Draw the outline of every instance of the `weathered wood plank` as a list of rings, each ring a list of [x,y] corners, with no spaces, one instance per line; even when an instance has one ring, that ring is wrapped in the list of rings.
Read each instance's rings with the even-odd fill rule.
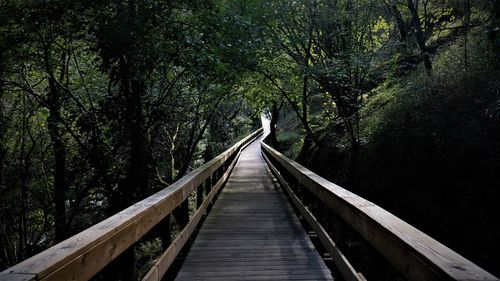
[[[255,275],[221,276],[190,276],[186,277],[180,276],[175,280],[188,281],[199,281],[204,280],[217,281],[221,280],[222,281],[226,280],[230,281],[239,280],[246,280],[257,281],[264,280],[268,281],[270,280],[274,281],[291,280],[298,280],[317,281],[321,281],[332,280],[325,277],[326,278],[317,277],[313,275],[307,274],[298,274],[296,273],[292,275],[290,274],[284,274],[272,275],[272,277],[265,275]]]
[[[265,144],[261,143],[262,148],[268,156],[276,160],[305,187],[349,224],[371,244],[406,277],[412,280],[440,280],[444,279],[463,280],[499,280],[499,279],[424,233],[371,202],[362,198],[319,176]]]
[[[329,269],[321,268],[307,268],[303,269],[278,269],[274,270],[264,269],[259,270],[259,269],[242,270],[236,271],[214,271],[209,269],[205,271],[192,272],[188,272],[182,271],[177,275],[180,277],[195,277],[200,276],[204,277],[213,276],[221,277],[226,276],[233,276],[234,278],[242,276],[266,276],[270,279],[267,280],[273,280],[273,276],[280,275],[299,275],[308,276],[311,278],[324,278],[330,274]]]
[[[314,260],[313,260],[308,263],[283,263],[281,264],[276,262],[265,264],[247,264],[237,265],[230,263],[221,263],[216,265],[212,264],[208,265],[196,264],[197,265],[190,264],[182,271],[185,273],[189,272],[192,273],[196,273],[206,271],[208,271],[220,273],[220,275],[229,274],[232,272],[253,271],[267,271],[290,270],[306,270],[310,269],[311,271],[322,270],[327,270],[329,273],[329,269],[326,266],[321,264]]]
[[[250,258],[235,260],[231,258],[226,258],[226,259],[218,257],[210,259],[209,257],[202,261],[198,261],[198,262],[191,260],[190,264],[195,268],[198,264],[202,266],[217,266],[221,264],[225,266],[241,266],[248,265],[252,266],[269,265],[269,261],[274,261],[270,264],[277,265],[283,265],[306,264],[317,264],[321,259],[310,258],[304,259],[304,256],[294,257],[282,257],[284,256],[267,258],[264,256],[258,259],[248,257]]]

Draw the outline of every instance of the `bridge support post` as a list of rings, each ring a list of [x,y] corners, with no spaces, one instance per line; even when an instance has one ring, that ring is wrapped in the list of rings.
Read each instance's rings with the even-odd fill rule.
[[[211,177],[212,181],[210,189],[212,189],[213,186],[215,186],[218,180],[219,176],[219,169],[217,169],[212,175]]]
[[[174,217],[175,219],[182,228],[184,228],[189,222],[189,207],[188,203],[189,198],[188,198],[182,202],[173,212]]]
[[[162,244],[162,250],[165,251],[171,243],[171,232],[170,219],[170,215],[167,215],[164,219],[160,221],[157,227],[157,230],[159,234]]]
[[[210,194],[212,183],[212,175],[208,177],[205,182],[205,196],[208,196],[209,192]]]
[[[105,280],[109,280],[132,281],[137,281],[136,260],[135,248],[136,247],[132,246],[126,250],[114,260],[110,263],[108,265],[103,271],[103,276]]]
[[[196,194],[197,204],[197,208],[198,208],[202,205],[203,201],[203,191],[204,183],[200,184],[197,188]]]

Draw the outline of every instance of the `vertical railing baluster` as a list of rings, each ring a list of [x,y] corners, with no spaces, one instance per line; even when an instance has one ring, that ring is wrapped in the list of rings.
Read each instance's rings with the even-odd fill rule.
[[[162,250],[165,251],[171,243],[171,232],[170,215],[168,215],[162,220],[161,220],[157,226],[157,231],[159,232],[162,245]]]
[[[173,211],[173,215],[175,219],[182,228],[186,226],[188,224],[189,220],[189,197],[188,197]]]
[[[197,187],[196,196],[197,208],[198,208],[202,205],[203,201],[203,190],[204,184],[202,183]]]
[[[215,186],[218,180],[218,173],[219,169],[217,169],[217,171],[216,169],[212,175],[212,181],[211,188],[212,190],[213,186]]]
[[[209,193],[210,193],[212,185],[212,179],[213,175],[210,175],[205,181],[205,194],[207,197]]]

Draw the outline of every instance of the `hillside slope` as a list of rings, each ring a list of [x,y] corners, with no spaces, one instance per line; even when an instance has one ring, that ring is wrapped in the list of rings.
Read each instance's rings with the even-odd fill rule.
[[[321,175],[349,189],[395,214],[496,275],[500,275],[499,242],[500,230],[497,226],[497,202],[500,196],[500,71],[498,47],[486,40],[484,34],[478,31],[472,33],[468,46],[468,62],[463,62],[464,42],[459,38],[441,46],[435,53],[433,73],[430,77],[422,65],[403,77],[387,79],[365,96],[359,126],[361,147],[358,155],[353,155],[346,144],[346,136],[341,134],[322,134],[323,147],[300,148],[304,141],[304,134],[293,114],[282,114],[278,126],[278,138],[281,150]]]

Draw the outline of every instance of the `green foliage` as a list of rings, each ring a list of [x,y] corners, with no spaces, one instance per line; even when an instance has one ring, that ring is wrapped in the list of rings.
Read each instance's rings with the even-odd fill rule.
[[[162,250],[161,239],[157,238],[150,241],[141,242],[137,249],[138,263],[140,267],[138,271],[138,276],[145,276],[146,274],[155,263],[158,256],[162,255]]]
[[[420,151],[432,152],[430,157],[457,159],[452,153],[462,155],[459,147],[496,156],[499,146],[487,138],[497,140],[496,126],[500,112],[498,65],[498,1],[447,1],[303,0],[294,1],[186,0],[154,0],[64,1],[1,1],[0,6],[0,223],[0,268],[8,267],[89,226],[170,184],[217,154],[258,126],[260,114],[269,113],[280,126],[278,138],[285,153],[292,157],[306,157],[323,148],[338,162],[333,166],[342,179],[352,179],[359,159],[380,159],[381,151],[394,158],[395,163],[406,165],[403,159],[419,163],[428,161]],[[158,253],[159,243],[154,237],[138,246],[137,255],[141,262],[151,262]],[[396,166],[390,177],[398,178],[402,171]],[[471,163],[483,167],[480,159],[471,157]]]
[[[278,122],[277,134],[277,138],[279,145],[278,150],[283,153],[288,157],[292,159],[296,159],[299,155],[304,144],[305,132],[301,127],[299,122],[294,114],[289,113],[281,115]]]
[[[362,123],[361,134],[366,137],[369,138],[375,133],[379,130],[383,123],[382,119],[384,110],[388,104],[398,97],[401,90],[397,85],[387,83],[383,83],[371,91],[364,97],[365,101],[365,105],[360,111]]]
[[[406,124],[409,118],[423,124],[431,122],[421,126],[426,130],[419,133],[423,136],[432,135],[446,132],[450,129],[447,120],[451,116],[468,119],[472,116],[467,111],[476,106],[478,112],[484,112],[482,118],[495,118],[495,106],[498,102],[500,85],[498,81],[496,72],[495,53],[484,39],[484,35],[481,30],[476,30],[469,35],[468,48],[474,51],[468,54],[467,63],[464,62],[464,54],[463,41],[459,39],[441,48],[439,53],[434,59],[434,77],[428,77],[422,69],[406,78],[385,83],[374,89],[366,99],[366,106],[362,109],[364,133],[370,138],[373,133],[378,134],[388,130],[395,132],[400,128],[407,128],[414,125]],[[459,115],[460,110],[464,110],[463,115]],[[480,128],[480,124],[476,124],[476,128]]]
[[[281,132],[280,134],[279,132],[277,139],[280,144],[281,145],[287,149],[284,150],[280,152],[284,153],[287,157],[293,159],[297,158],[304,143],[304,137],[299,134],[295,132]]]
[[[211,153],[218,153],[255,126],[250,109],[239,110],[242,106],[237,97],[237,84],[254,62],[253,49],[247,47],[257,41],[246,21],[229,7],[218,6],[209,1],[141,1],[116,0],[107,2],[91,1],[2,1],[0,5],[0,193],[0,224],[8,226],[0,230],[1,249],[0,268],[6,268],[81,230],[111,215],[174,181],[205,161],[204,155],[211,149]]]
[[[389,37],[381,49],[369,49],[378,43],[373,41],[365,50],[371,58],[369,65],[371,81],[361,93],[359,115],[359,151],[352,150],[342,124],[335,119],[335,99],[317,99],[311,102],[313,127],[319,134],[325,147],[301,147],[302,153],[294,153],[301,129],[296,118],[291,126],[285,114],[291,110],[285,107],[278,123],[283,130],[279,130],[280,150],[322,175],[385,208],[495,273],[498,231],[489,231],[488,224],[495,220],[492,198],[498,198],[498,159],[500,155],[498,122],[500,93],[499,54],[489,29],[493,21],[485,21],[485,14],[492,15],[489,4],[472,2],[470,26],[464,29],[463,1],[431,2],[427,16],[435,26],[427,37],[432,67],[431,74],[426,68],[419,49],[415,49],[413,27],[404,43],[400,42],[400,35],[392,30],[398,26],[385,15],[380,15],[392,28],[381,31],[376,39],[383,39],[385,31]],[[409,20],[405,4],[399,7],[404,19]],[[481,243],[465,243],[466,237],[472,237]],[[377,25],[385,26],[382,20],[370,29],[374,33]],[[463,229],[464,222],[475,227]],[[339,246],[349,248],[349,244]]]

